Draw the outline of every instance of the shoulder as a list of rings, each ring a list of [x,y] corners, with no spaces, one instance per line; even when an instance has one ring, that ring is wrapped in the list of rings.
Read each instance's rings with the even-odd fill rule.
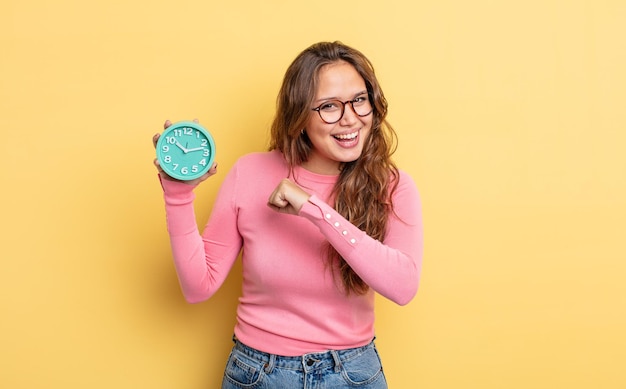
[[[286,163],[281,153],[277,151],[270,151],[266,152],[255,152],[247,154],[241,157],[237,160],[236,165],[240,167],[253,168],[255,167],[267,169],[268,168],[281,168],[286,167]]]
[[[247,154],[239,158],[234,164],[233,169],[239,177],[244,177],[247,179],[265,179],[273,177],[286,177],[288,173],[288,167],[282,153],[275,151],[271,151],[267,152],[255,152]]]
[[[407,173],[399,169],[397,179],[397,184],[392,194],[392,201],[395,215],[401,219],[405,224],[418,225],[421,223],[421,198],[416,184],[413,178]]]
[[[419,192],[415,181],[408,173],[404,171],[399,169],[397,177],[394,178],[398,184],[391,187],[394,188],[393,197],[396,199],[400,197],[405,198],[413,199],[419,202],[420,198]]]
[[[398,174],[397,178],[398,184],[398,188],[404,188],[408,187],[417,189],[417,187],[416,183],[412,177],[406,172],[400,169],[398,169]]]

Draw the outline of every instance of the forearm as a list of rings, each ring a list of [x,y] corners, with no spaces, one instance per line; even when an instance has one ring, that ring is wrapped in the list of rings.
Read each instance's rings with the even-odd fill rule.
[[[303,207],[300,214],[313,222],[324,236],[360,277],[366,283],[378,293],[401,305],[408,303],[415,295],[418,288],[421,269],[422,251],[422,236],[421,213],[419,199],[416,189],[410,187],[398,194],[394,200],[397,213],[403,215],[403,221],[394,216],[390,217],[384,243],[374,239],[350,223],[331,207],[314,196]]]
[[[211,255],[212,248],[210,240],[201,236],[197,225],[193,203],[195,199],[193,188],[183,183],[163,181],[166,216],[167,224],[174,263],[183,295],[188,302],[193,303],[204,301],[213,295],[221,285],[232,265],[225,265]]]

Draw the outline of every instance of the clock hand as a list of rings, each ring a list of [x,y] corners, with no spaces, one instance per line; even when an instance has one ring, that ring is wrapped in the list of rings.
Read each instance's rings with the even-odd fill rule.
[[[202,150],[206,149],[203,147],[199,147],[195,148],[187,149],[187,152],[189,152]]]
[[[177,141],[175,142],[176,146],[178,146],[184,153],[188,153],[190,151],[188,150],[184,147]]]

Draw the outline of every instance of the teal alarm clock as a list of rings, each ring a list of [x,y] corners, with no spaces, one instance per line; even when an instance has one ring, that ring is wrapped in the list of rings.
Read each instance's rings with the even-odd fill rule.
[[[197,179],[206,173],[213,166],[215,151],[215,143],[210,133],[202,126],[196,122],[182,121],[173,124],[166,129],[164,131],[158,139],[156,147],[157,159],[164,172],[175,179],[186,181]]]

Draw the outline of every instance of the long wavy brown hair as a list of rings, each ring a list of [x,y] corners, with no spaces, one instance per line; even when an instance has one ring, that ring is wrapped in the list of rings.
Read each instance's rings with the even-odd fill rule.
[[[369,136],[365,141],[362,155],[355,161],[341,164],[339,178],[333,190],[334,209],[353,224],[375,239],[382,241],[385,237],[387,222],[393,210],[391,196],[397,185],[399,172],[390,157],[396,150],[397,140],[396,133],[386,120],[388,105],[377,79],[372,64],[360,51],[338,42],[320,42],[311,46],[299,54],[286,71],[277,99],[277,111],[271,127],[270,150],[276,149],[283,153],[290,168],[301,164],[307,160],[313,146],[303,130],[312,112],[311,107],[317,91],[320,70],[325,66],[342,60],[354,66],[365,82],[369,98],[374,108],[372,126]],[[359,295],[366,293],[369,287],[352,269],[332,246],[328,244],[328,261],[339,274],[345,291],[348,295],[352,293]]]

